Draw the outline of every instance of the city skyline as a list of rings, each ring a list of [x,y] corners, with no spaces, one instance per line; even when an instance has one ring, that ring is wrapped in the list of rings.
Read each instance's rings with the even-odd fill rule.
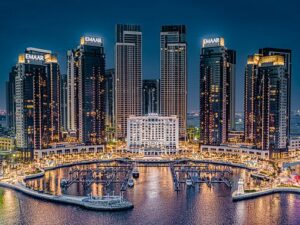
[[[110,17],[104,12],[102,16],[89,13],[90,17],[65,21],[61,20],[71,11],[56,10],[56,17],[52,18],[57,26],[35,29],[33,27],[39,27],[39,21],[30,19],[31,15],[45,7],[54,8],[50,3],[38,3],[27,8],[25,3],[20,3],[26,10],[26,18],[20,7],[16,9],[19,13],[16,12],[17,18],[23,16],[25,25],[16,24],[8,12],[12,9],[13,3],[1,3],[7,12],[1,13],[3,21],[9,21],[1,26],[5,31],[0,39],[4,46],[0,57],[2,64],[0,71],[2,81],[0,85],[4,96],[5,84],[11,67],[16,60],[16,55],[26,47],[31,46],[40,48],[49,49],[58,54],[62,74],[66,73],[66,50],[73,48],[79,37],[88,34],[95,34],[104,38],[104,44],[107,64],[106,69],[114,67],[114,29],[116,23],[131,23],[140,25],[143,33],[143,79],[159,78],[159,33],[161,25],[176,24],[185,24],[187,28],[188,58],[188,111],[199,109],[199,101],[193,100],[196,95],[199,99],[199,56],[201,45],[201,41],[204,37],[221,36],[225,38],[225,44],[237,51],[237,95],[237,111],[243,111],[243,96],[244,68],[247,62],[247,56],[255,53],[256,49],[266,47],[287,48],[292,49],[293,54],[292,101],[292,110],[300,107],[296,97],[300,91],[296,88],[300,83],[298,76],[299,47],[296,43],[298,30],[291,31],[291,27],[296,25],[297,17],[293,4],[282,6],[282,18],[270,17],[261,14],[259,20],[264,22],[254,23],[259,12],[254,6],[249,6],[245,3],[234,2],[229,4],[221,3],[217,6],[215,2],[210,5],[204,2],[187,2],[182,9],[182,15],[172,17],[172,10],[166,13],[162,13],[167,6],[163,1],[160,9],[153,6],[148,7],[146,12],[141,6],[134,16],[128,6],[124,13],[121,9],[124,3],[119,2],[117,11],[119,16]],[[267,4],[268,0],[255,5],[259,7],[269,6],[269,11],[276,11],[280,9],[275,4]],[[234,20],[233,16],[226,16],[222,10],[224,6],[224,11],[229,8],[235,12],[235,16],[239,17],[239,21]],[[80,1],[76,1],[67,6],[75,11],[80,8]],[[160,13],[160,17],[148,19],[151,15],[151,9]],[[0,108],[5,108],[5,98],[0,97]],[[208,17],[207,10],[213,10],[215,14],[214,18]],[[19,39],[16,34],[23,30],[29,30]],[[91,10],[95,10],[87,4],[84,16]],[[112,5],[104,2],[102,6],[111,9]],[[179,3],[175,1],[171,8],[180,7]],[[57,6],[65,6],[66,2],[60,2]],[[252,12],[251,21],[247,18]],[[105,15],[108,19],[103,23]],[[221,18],[222,24],[218,23]],[[51,35],[55,33],[59,36]]]
[[[62,0],[2,0],[0,4],[0,80],[0,170],[0,224],[47,224],[51,225],[80,224],[122,225],[169,224],[300,224],[300,100],[300,88],[299,2],[266,0],[240,1],[155,0],[149,1],[127,0],[104,1]]]

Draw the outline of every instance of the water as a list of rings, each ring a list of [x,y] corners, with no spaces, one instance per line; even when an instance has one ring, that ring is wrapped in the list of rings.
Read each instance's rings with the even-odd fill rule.
[[[300,136],[300,112],[292,112],[291,117],[291,136],[296,137]],[[236,113],[236,130],[241,131],[243,131],[244,127],[244,117],[243,113]],[[195,127],[199,127],[199,120],[200,120],[198,115],[188,115],[187,120],[187,125],[190,126]]]
[[[199,224],[265,224],[300,224],[300,196],[289,194],[278,194],[240,202],[232,202],[231,195],[231,190],[222,184],[216,184],[210,189],[205,183],[195,187],[183,189],[177,194],[173,188],[172,178],[169,167],[149,167],[147,168],[140,168],[140,177],[136,180],[135,187],[126,191],[126,197],[134,203],[135,208],[129,211],[117,212],[98,212],[85,210],[79,207],[57,204],[34,199],[19,193],[6,189],[0,189],[0,225],[20,224],[29,225],[63,225],[104,224],[115,225],[122,224],[135,225],[182,224],[186,225]],[[61,169],[54,171],[49,171],[44,178],[31,182],[31,184],[42,187],[47,191],[55,193],[61,192],[58,181],[69,170],[65,169]],[[246,176],[246,171],[234,168],[233,180],[235,181],[241,176]],[[85,194],[80,185],[75,184],[69,191],[74,194]],[[92,189],[95,192],[104,192],[98,185],[94,185]]]

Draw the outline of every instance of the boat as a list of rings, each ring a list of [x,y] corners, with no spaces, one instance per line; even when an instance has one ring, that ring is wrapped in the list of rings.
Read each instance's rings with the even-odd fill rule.
[[[103,210],[119,210],[133,208],[133,204],[130,202],[124,199],[122,195],[112,195],[98,196],[94,196],[90,195],[87,197],[82,199],[82,201],[85,207],[87,208]]]
[[[133,179],[129,179],[128,181],[128,185],[129,187],[133,187],[134,185],[134,180]]]
[[[252,173],[251,176],[252,177],[257,179],[266,180],[267,180],[267,181],[271,179],[267,176],[263,174],[259,173]]]
[[[133,179],[134,178],[138,178],[139,176],[139,172],[137,168],[135,167],[132,172]]]
[[[62,187],[66,187],[68,184],[68,183],[67,179],[63,178],[62,178],[60,182],[60,186]]]
[[[188,178],[187,180],[186,178],[186,185],[189,186],[193,185],[193,184],[192,180]]]

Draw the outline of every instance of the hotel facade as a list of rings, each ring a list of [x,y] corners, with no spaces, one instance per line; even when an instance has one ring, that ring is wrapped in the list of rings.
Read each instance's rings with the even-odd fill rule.
[[[171,154],[175,153],[179,147],[179,121],[177,116],[172,116],[166,117],[155,114],[149,114],[146,116],[131,116],[128,118],[127,133],[127,150],[133,152],[139,153],[143,153],[146,155],[150,155]]]

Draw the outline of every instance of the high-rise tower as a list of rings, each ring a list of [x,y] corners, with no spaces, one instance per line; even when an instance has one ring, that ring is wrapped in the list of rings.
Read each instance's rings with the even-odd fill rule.
[[[280,54],[265,54],[260,51],[263,54],[258,54],[250,57],[249,55],[245,73],[245,98],[244,102],[245,114],[245,141],[254,145],[258,148],[264,150],[269,150],[273,157],[282,152],[287,150],[287,148],[289,137],[289,117],[290,107],[289,103],[290,99],[289,80],[291,74],[287,74],[287,70],[290,60],[287,61],[284,55]]]
[[[105,133],[105,57],[103,43],[103,39],[100,37],[83,36],[80,40],[80,44],[77,49],[68,52],[68,127],[70,132],[76,132],[78,142],[88,144],[99,144],[104,141]]]
[[[56,56],[51,53],[51,51],[33,48],[27,48],[24,54],[20,54],[18,62],[16,65],[15,90],[16,114],[16,143],[17,147],[32,156],[33,150],[37,150],[47,148],[50,143],[60,141],[60,102],[59,98],[60,94],[60,71]]]
[[[181,139],[184,139],[186,136],[186,129],[187,107],[187,52],[186,33],[186,29],[185,25],[171,25],[169,26],[162,26],[160,34],[160,80],[161,84],[160,107],[160,112],[162,116],[167,116],[176,115],[179,120],[179,134]]]
[[[219,145],[228,141],[228,134],[229,130],[234,129],[235,103],[235,75],[236,53],[234,50],[228,50],[225,46],[223,37],[217,37],[219,38],[204,39],[202,43],[202,47],[200,59],[200,142],[204,144]]]
[[[123,139],[127,136],[127,120],[130,115],[141,116],[142,112],[142,33],[139,25],[130,25],[118,24],[116,28],[115,62],[115,113],[116,137]]]

